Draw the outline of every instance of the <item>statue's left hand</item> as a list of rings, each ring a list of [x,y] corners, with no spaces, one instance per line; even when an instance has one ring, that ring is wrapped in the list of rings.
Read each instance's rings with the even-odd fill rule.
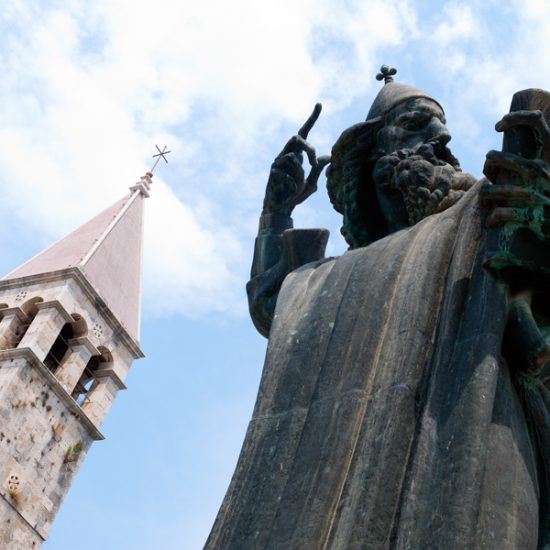
[[[481,188],[479,197],[481,206],[487,212],[486,227],[499,227],[511,223],[527,227],[532,226],[539,230],[547,217],[550,223],[550,199],[542,193],[532,188],[510,184],[486,184]]]
[[[550,222],[550,130],[541,111],[515,111],[505,115],[496,126],[497,131],[505,132],[505,144],[504,151],[489,151],[483,172],[494,185],[487,184],[480,190],[480,204],[488,213],[486,223],[488,227],[497,227],[509,223],[530,227],[540,234],[543,226]],[[550,238],[550,235],[541,234],[542,238]]]

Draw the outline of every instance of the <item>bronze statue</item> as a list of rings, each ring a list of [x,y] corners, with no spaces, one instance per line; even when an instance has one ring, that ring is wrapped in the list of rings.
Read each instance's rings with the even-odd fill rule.
[[[306,138],[320,111],[319,105],[296,137],[291,139],[271,167],[248,289],[251,314],[258,331],[270,338],[261,385],[238,465],[206,546],[210,549],[497,549],[532,550],[550,547],[550,94],[536,89],[516,93],[511,111],[496,127],[505,134],[503,152],[489,152],[482,182],[463,172],[447,145],[450,139],[441,105],[425,92],[393,81],[394,69],[383,66],[377,78],[386,80],[365,121],[346,130],[334,145],[331,157],[318,157]],[[339,258],[324,258],[327,230],[292,228],[291,210],[316,190],[317,179],[328,162],[327,183],[331,203],[343,216],[342,232],[351,248]],[[304,152],[312,168],[306,178],[301,165]]]

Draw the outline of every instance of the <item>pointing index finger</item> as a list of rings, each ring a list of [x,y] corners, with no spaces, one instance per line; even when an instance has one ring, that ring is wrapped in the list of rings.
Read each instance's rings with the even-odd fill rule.
[[[322,108],[321,103],[316,103],[313,112],[298,132],[298,135],[302,137],[303,139],[307,139],[309,132],[312,128],[317,120],[321,112]]]

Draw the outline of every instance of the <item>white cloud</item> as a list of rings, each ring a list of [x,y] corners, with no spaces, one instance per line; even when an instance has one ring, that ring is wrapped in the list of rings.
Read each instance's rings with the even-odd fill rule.
[[[1,197],[5,207],[11,210],[15,223],[25,222],[45,244],[92,215],[125,192],[144,170],[154,142],[168,143],[173,151],[169,182],[174,192],[157,183],[148,206],[145,303],[155,303],[154,311],[198,314],[216,309],[233,311],[249,262],[250,229],[253,225],[268,164],[263,157],[282,145],[277,131],[286,120],[298,125],[320,96],[332,100],[334,112],[371,87],[377,48],[401,42],[405,32],[414,32],[415,16],[407,2],[350,2],[345,10],[335,3],[237,0],[230,3],[218,0],[209,3],[160,1],[155,4],[117,0],[106,2],[59,2],[51,3],[8,1],[1,27],[5,47],[1,55],[5,71],[0,87],[4,123],[0,133],[0,161],[3,167]],[[347,51],[331,49],[331,41],[339,42]]]
[[[471,38],[480,32],[478,22],[473,15],[471,6],[462,4],[448,4],[443,11],[443,19],[435,29],[432,35],[432,40],[441,47],[445,47],[455,42]]]
[[[314,102],[321,98],[326,106],[314,138],[325,153],[335,136],[327,124],[361,97],[361,119],[367,111],[376,83],[373,78],[381,60],[396,64],[404,81],[420,74],[444,85],[441,95],[458,142],[480,158],[490,145],[487,130],[506,112],[513,91],[529,85],[548,87],[550,55],[550,8],[547,2],[536,0],[512,3],[504,9],[493,1],[447,2],[438,13],[420,12],[414,3],[392,0],[302,2],[237,0],[229,3],[218,0],[209,3],[162,1],[154,3],[124,1],[33,3],[12,0],[4,4],[2,61],[4,71],[0,91],[3,124],[0,130],[1,200],[12,224],[25,223],[43,246],[117,199],[145,171],[153,143],[168,144],[173,151],[170,165],[155,177],[165,176],[173,192],[157,182],[148,203],[145,299],[156,313],[184,312],[195,315],[214,310],[236,311],[250,259],[253,233],[270,160],[309,113]],[[314,224],[317,214],[315,208],[304,208],[299,216]]]
[[[398,1],[371,0],[367,2],[353,1],[347,2],[339,9],[336,2],[326,2],[321,4],[312,35],[313,52],[323,79],[322,94],[328,109],[333,111],[344,108],[355,98],[362,95],[375,86],[374,76],[380,67],[379,52],[382,48],[389,48],[417,36],[417,16],[409,1]]]
[[[530,87],[550,88],[550,45],[547,38],[550,34],[550,3],[538,0],[516,1],[505,5],[494,0],[484,1],[473,0],[466,3],[449,3],[436,19],[435,32],[431,33],[432,21],[425,21],[423,29],[426,36],[430,36],[429,51],[424,52],[425,58],[431,57],[434,70],[446,86],[446,97],[440,98],[448,109],[448,119],[456,121],[455,128],[470,151],[481,157],[491,143],[492,132],[486,132],[508,111],[513,92]]]
[[[146,204],[145,275],[148,291],[145,297],[146,305],[152,314],[159,315],[168,312],[180,312],[193,317],[207,310],[212,311],[243,310],[242,300],[235,300],[235,288],[241,289],[234,270],[234,260],[242,254],[240,245],[232,233],[222,226],[216,231],[209,231],[200,226],[195,215],[191,209],[176,199],[169,187],[161,182],[155,182],[152,191],[155,197]],[[167,238],[158,238],[163,234]]]

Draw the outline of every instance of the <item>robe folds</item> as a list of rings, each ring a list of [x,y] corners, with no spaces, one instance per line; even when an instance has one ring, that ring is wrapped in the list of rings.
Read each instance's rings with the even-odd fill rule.
[[[548,472],[540,466],[549,461],[548,390],[541,384],[517,373],[500,355],[507,316],[507,294],[503,285],[483,268],[487,235],[477,206],[477,184],[454,206],[415,225],[343,256],[310,263],[287,274],[278,295],[260,388],[236,470],[205,548],[229,550],[405,549],[416,550],[492,549],[534,550],[548,547]]]

